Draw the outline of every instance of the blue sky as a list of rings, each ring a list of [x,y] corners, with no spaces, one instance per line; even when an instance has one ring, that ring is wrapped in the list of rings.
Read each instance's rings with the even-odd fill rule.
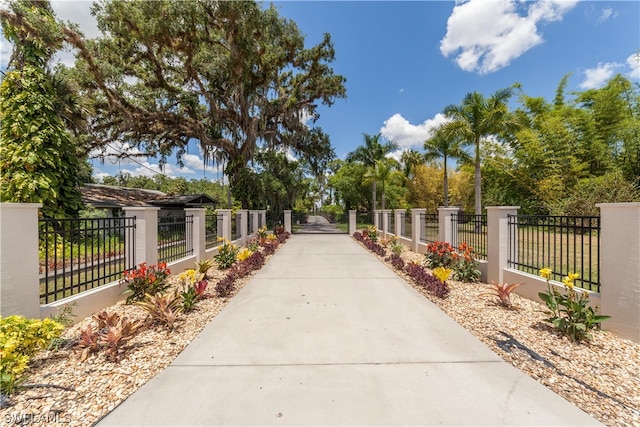
[[[518,81],[526,94],[552,99],[560,78],[572,72],[567,91],[600,87],[613,75],[620,73],[636,82],[640,81],[640,1],[585,1],[563,0],[536,1],[504,0],[471,0],[466,1],[418,1],[402,2],[380,1],[294,1],[274,2],[284,17],[294,20],[305,35],[308,46],[318,43],[326,31],[331,34],[335,49],[334,71],[346,77],[347,98],[338,100],[331,108],[320,107],[321,118],[315,123],[329,134],[337,155],[342,158],[363,142],[362,134],[380,134],[404,148],[420,148],[433,127],[442,122],[441,110],[448,104],[459,104],[467,92],[478,91],[487,96]],[[89,13],[90,1],[51,1],[59,18],[78,23],[88,37],[96,36],[95,22]],[[150,175],[159,170],[156,159],[114,162],[107,159],[103,164],[94,160],[95,175],[114,174],[121,170],[136,174]],[[171,163],[162,172],[170,176],[220,178],[209,166],[205,172],[200,152],[194,143],[182,169]],[[4,42],[1,47],[3,67],[8,59],[9,46]],[[61,55],[61,61],[71,62],[71,52]]]

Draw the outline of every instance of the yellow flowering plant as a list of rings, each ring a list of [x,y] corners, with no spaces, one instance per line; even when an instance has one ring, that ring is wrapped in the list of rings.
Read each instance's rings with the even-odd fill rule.
[[[229,268],[235,263],[239,248],[228,240],[224,238],[223,244],[218,247],[218,254],[215,255],[214,258],[218,264],[218,267],[223,270]]]
[[[266,224],[263,226],[259,228],[257,233],[259,238],[262,239],[268,238],[267,237],[268,233]]]
[[[542,268],[539,273],[547,282],[547,292],[540,292],[538,295],[545,303],[549,309],[550,317],[546,321],[552,324],[573,341],[580,341],[586,339],[592,339],[591,330],[603,321],[608,319],[612,316],[602,315],[598,315],[594,309],[589,305],[589,299],[586,291],[576,291],[574,288],[574,282],[580,276],[575,273],[571,273],[563,278],[562,282],[564,286],[564,293],[560,292],[556,286],[552,288],[550,282],[552,271],[548,268]]]
[[[237,259],[242,262],[249,258],[253,253],[254,252],[250,249],[246,247],[240,249],[237,255]]]
[[[446,281],[450,278],[452,271],[453,270],[443,267],[438,267],[433,270],[433,273],[441,282],[446,283]]]

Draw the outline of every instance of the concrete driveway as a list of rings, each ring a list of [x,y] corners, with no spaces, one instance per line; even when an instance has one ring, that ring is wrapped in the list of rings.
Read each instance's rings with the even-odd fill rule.
[[[294,236],[180,355],[171,365],[139,390],[100,422],[99,426],[156,425],[599,425],[596,420],[504,361],[348,236],[311,234]]]

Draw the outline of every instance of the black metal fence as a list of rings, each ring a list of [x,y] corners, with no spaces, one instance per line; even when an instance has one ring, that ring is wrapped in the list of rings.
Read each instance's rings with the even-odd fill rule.
[[[461,214],[454,214],[451,216],[453,231],[453,237],[454,241],[450,242],[452,246],[458,249],[461,243],[465,243],[473,248],[476,259],[487,259],[487,215]]]
[[[250,235],[257,231],[258,230],[254,230],[253,220],[254,218],[254,213],[250,212],[249,211],[248,218],[248,234]]]
[[[405,238],[412,239],[412,219],[411,215],[407,215],[406,211],[400,213],[400,235]]]
[[[41,303],[46,304],[121,279],[123,271],[134,268],[136,217],[131,217],[117,218],[43,219],[39,221],[39,253],[40,295]]]
[[[222,214],[211,214],[205,216],[205,245],[206,249],[210,249],[217,246],[223,243],[217,240],[219,236],[218,231],[222,229]]]
[[[241,213],[237,213],[232,216],[231,235],[231,239],[232,241],[238,239],[242,234],[242,215]]]
[[[188,215],[183,217],[170,217],[158,218],[158,262],[171,262],[188,256],[193,255],[193,215]]]
[[[362,228],[366,228],[366,226],[374,224],[373,219],[373,214],[369,212],[357,212],[356,215],[356,226],[358,230],[361,230]]]
[[[439,237],[439,214],[420,214],[420,241],[424,243],[432,243],[438,241]]]
[[[389,233],[395,234],[396,233],[395,224],[395,213],[392,211],[386,213],[387,217],[387,227],[385,231]],[[382,222],[381,225],[382,227]]]
[[[600,217],[584,216],[546,216],[524,215],[510,215],[508,219],[509,231],[509,246],[508,265],[519,270],[538,275],[540,269],[549,267],[552,271],[552,280],[559,281],[570,273],[576,273],[580,276],[575,282],[576,286],[581,288],[599,292],[600,288]]]
[[[377,220],[378,228],[381,229],[382,229],[383,223],[383,212],[381,211],[377,211],[373,214],[377,216]],[[375,220],[374,223],[375,225]]]

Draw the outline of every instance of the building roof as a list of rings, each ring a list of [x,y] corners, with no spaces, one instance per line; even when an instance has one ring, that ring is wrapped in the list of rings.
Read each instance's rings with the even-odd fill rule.
[[[155,206],[166,207],[199,207],[205,205],[218,205],[217,201],[205,194],[198,194],[194,195],[183,195],[167,196],[153,200],[151,203]]]
[[[153,206],[152,201],[166,196],[166,194],[160,191],[135,188],[122,187],[97,184],[87,184],[80,188],[83,202],[98,208],[111,208],[134,207]]]
[[[97,208],[113,208],[154,206],[157,207],[174,208],[197,207],[207,205],[217,206],[218,202],[205,194],[187,195],[179,195],[171,196],[160,191],[98,184],[87,184],[80,188],[83,202]]]

